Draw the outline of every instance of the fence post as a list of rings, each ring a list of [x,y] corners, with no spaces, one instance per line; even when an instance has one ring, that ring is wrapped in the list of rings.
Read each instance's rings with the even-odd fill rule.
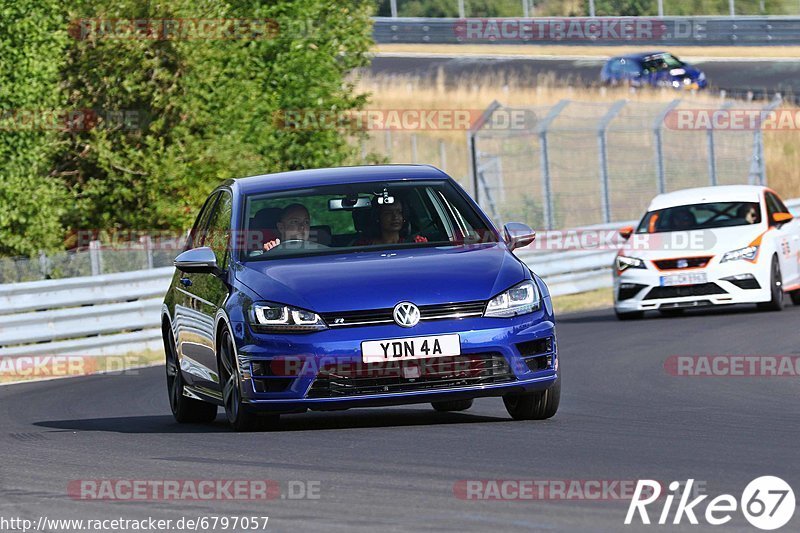
[[[715,145],[714,128],[712,123],[707,130],[708,160],[709,177],[711,186],[716,186],[718,183],[716,160]],[[725,102],[719,109],[721,111],[729,108],[733,105],[729,102]]]
[[[778,94],[770,103],[761,110],[758,126],[754,131],[753,146],[753,152],[748,179],[748,183],[752,185],[767,185],[766,164],[764,152],[763,132],[762,125],[768,114],[777,108],[782,102],[782,97]]]
[[[627,104],[627,100],[619,100],[613,104],[604,117],[602,117],[598,125],[599,160],[600,166],[602,212],[604,223],[610,223],[612,214],[611,212],[607,149],[607,129],[612,121]]]
[[[473,191],[473,197],[476,203],[480,204],[479,163],[478,161],[479,151],[477,147],[477,135],[484,125],[498,108],[502,107],[500,103],[495,99],[487,108],[467,132],[467,141],[469,157],[469,169],[472,180]]]
[[[89,244],[89,251],[91,268],[91,272],[92,276],[101,275],[103,270],[102,259],[102,253],[101,242],[97,240],[92,240]]]
[[[154,269],[154,257],[151,237],[149,235],[145,235],[139,238],[142,244],[145,252],[145,269]]]
[[[387,157],[391,160],[392,156],[393,141],[392,140],[392,134],[390,129],[386,129],[384,135],[385,149],[385,153]]]
[[[658,189],[658,193],[662,194],[666,192],[666,181],[664,160],[663,153],[663,146],[662,129],[667,117],[680,103],[682,99],[675,99],[666,106],[659,114],[654,124],[654,134],[656,157],[657,181]]]
[[[570,100],[561,100],[553,107],[537,126],[535,130],[539,137],[540,151],[540,169],[542,184],[542,192],[543,214],[545,229],[549,230],[553,229],[555,222],[550,171],[548,136],[548,130],[551,125],[565,108],[570,104]]]
[[[417,142],[417,138],[415,133],[411,133],[411,144],[412,158],[412,162],[416,165],[418,161]]]
[[[49,279],[50,271],[48,257],[44,251],[40,251],[38,259],[39,259],[39,266],[42,277],[42,279]]]
[[[446,148],[444,140],[440,139],[439,142],[439,151],[440,167],[442,171],[447,172],[447,165]]]

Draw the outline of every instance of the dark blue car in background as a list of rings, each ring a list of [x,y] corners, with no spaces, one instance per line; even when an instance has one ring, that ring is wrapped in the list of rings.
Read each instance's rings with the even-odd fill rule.
[[[289,172],[227,181],[210,194],[192,229],[185,251],[175,259],[176,272],[161,312],[166,355],[168,392],[173,413],[178,422],[211,422],[221,405],[235,430],[262,429],[277,421],[281,413],[430,402],[437,411],[465,411],[477,397],[500,396],[514,419],[546,419],[556,414],[561,394],[553,307],[546,285],[511,250],[531,243],[535,235],[525,224],[507,224],[501,234],[464,190],[446,174],[430,166],[370,166]]]
[[[707,87],[707,81],[705,73],[696,67],[682,61],[670,53],[662,52],[650,52],[614,57],[607,61],[601,72],[601,81],[606,84],[615,85],[621,84],[637,87],[647,86],[658,87],[668,86],[676,89],[693,90],[703,89]]]

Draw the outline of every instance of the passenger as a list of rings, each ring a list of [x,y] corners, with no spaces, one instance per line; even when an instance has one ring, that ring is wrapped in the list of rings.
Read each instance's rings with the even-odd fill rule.
[[[281,216],[276,226],[280,236],[264,244],[264,250],[269,251],[282,243],[286,243],[292,241],[308,241],[310,233],[310,216],[306,207],[299,203],[295,203],[284,208]]]
[[[746,204],[739,207],[737,214],[737,218],[743,219],[749,224],[755,224],[759,222],[759,214],[756,206]]]
[[[422,243],[429,242],[427,238],[418,234],[413,236],[405,235],[407,219],[406,211],[402,202],[399,198],[395,198],[394,202],[390,204],[377,204],[377,196],[372,203],[372,208],[376,224],[376,230],[372,237],[365,237],[356,242],[356,245],[370,245],[393,244],[405,242],[413,242]]]
[[[687,230],[694,229],[697,224],[696,218],[688,208],[679,208],[674,211],[671,217],[672,227],[673,231]]]

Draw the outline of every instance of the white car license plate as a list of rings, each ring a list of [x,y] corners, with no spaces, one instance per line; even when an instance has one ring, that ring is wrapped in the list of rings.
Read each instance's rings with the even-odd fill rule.
[[[460,336],[456,334],[372,341],[365,341],[361,343],[362,353],[362,359],[364,363],[373,363],[378,362],[421,359],[439,357],[456,356],[460,355]]]
[[[707,282],[707,273],[686,273],[684,274],[679,274],[660,277],[660,286],[677,286],[702,284]]]

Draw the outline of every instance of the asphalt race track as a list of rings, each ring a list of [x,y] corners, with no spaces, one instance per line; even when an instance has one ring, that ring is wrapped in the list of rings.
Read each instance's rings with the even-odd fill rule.
[[[629,501],[471,501],[454,497],[454,483],[470,479],[602,480],[702,480],[710,497],[729,492],[738,499],[747,482],[762,475],[780,476],[796,489],[800,486],[798,402],[798,377],[675,377],[665,371],[664,362],[669,355],[800,355],[797,329],[800,307],[787,306],[782,313],[762,313],[750,308],[695,313],[679,318],[656,317],[637,322],[618,323],[610,310],[564,316],[557,326],[564,384],[560,413],[547,422],[514,422],[507,415],[500,399],[480,399],[465,413],[436,413],[427,405],[284,416],[280,429],[261,434],[237,434],[228,430],[221,412],[213,426],[179,426],[169,413],[163,367],[136,371],[133,375],[99,376],[0,387],[2,412],[0,494],[0,516],[67,518],[173,518],[213,514],[270,516],[268,531],[581,531],[755,531],[738,511],[726,526],[622,526]],[[271,479],[286,487],[291,480],[320,481],[319,500],[276,499],[266,502],[113,502],[72,500],[66,495],[69,480],[88,479]],[[785,529],[797,531],[798,516]],[[657,521],[661,506],[650,512]]]
[[[493,77],[512,75],[518,79],[530,79],[533,85],[540,74],[554,73],[557,80],[576,86],[594,85],[599,82],[600,71],[605,61],[601,58],[577,58],[555,59],[531,58],[496,58],[468,56],[454,57],[428,57],[420,56],[398,57],[382,55],[372,59],[371,74],[396,74],[435,77],[440,67],[451,82],[461,77],[489,75]],[[772,95],[779,92],[789,95],[800,95],[800,60],[794,61],[744,60],[740,61],[714,60],[690,61],[705,71],[712,89],[723,89],[740,95],[752,90],[756,95]]]

